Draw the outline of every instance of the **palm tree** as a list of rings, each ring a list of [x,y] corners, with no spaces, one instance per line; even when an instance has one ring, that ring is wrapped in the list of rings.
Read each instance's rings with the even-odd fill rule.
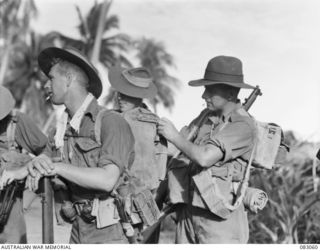
[[[30,19],[36,17],[37,13],[37,10],[33,0],[28,0],[24,1],[20,0],[13,1],[7,0],[2,0],[0,3],[0,55],[1,59],[0,76],[0,84],[4,84],[4,78],[8,68],[11,63],[10,60],[14,55],[17,49],[23,47],[28,35],[30,28]]]
[[[174,77],[169,74],[167,68],[170,67],[175,67],[174,62],[172,55],[167,52],[165,47],[163,43],[149,38],[143,38],[136,41],[137,56],[140,62],[140,65],[147,68],[150,72],[153,77],[155,85],[157,86],[158,92],[157,96],[150,101],[156,113],[158,104],[162,103],[166,109],[171,110],[174,105],[174,88],[179,87],[180,81]]]
[[[119,61],[124,65],[131,66],[130,62],[126,56],[131,44],[131,40],[129,36],[125,34],[119,33],[112,35],[107,35],[115,30],[119,29],[119,18],[115,15],[108,15],[105,19],[103,27],[101,45],[101,49],[99,55],[99,61],[107,68]],[[98,29],[99,18],[100,14],[103,9],[103,3],[98,4],[96,1],[94,5],[90,10],[88,14],[84,17],[79,7],[76,5],[76,9],[80,23],[77,27],[80,35],[80,39],[74,39],[57,32],[52,32],[53,35],[60,40],[62,47],[68,47],[70,46],[78,49],[90,58],[91,58]],[[113,2],[108,2],[108,11],[112,3]]]
[[[165,108],[171,110],[174,105],[174,88],[178,88],[180,83],[178,79],[174,77],[169,74],[167,68],[175,67],[174,61],[172,55],[167,52],[165,47],[163,43],[149,38],[142,38],[133,42],[134,46],[136,50],[136,56],[140,62],[140,66],[147,68],[150,72],[153,78],[154,82],[158,89],[158,93],[156,97],[150,100],[152,107],[156,114],[157,110],[157,106],[161,103],[163,104]],[[111,89],[108,95],[105,99],[105,103],[108,104],[112,102],[114,98],[114,90]]]
[[[7,84],[13,92],[19,106],[22,111],[34,118],[34,121],[42,128],[50,114],[52,113],[53,108],[51,103],[46,101],[43,85],[47,78],[39,68],[37,58],[40,52],[44,49],[51,46],[55,46],[55,38],[53,34],[41,35],[31,31],[30,34],[30,40],[28,44],[26,44],[25,49],[17,53],[23,54],[23,57],[16,63],[14,68],[10,71],[13,78],[7,78]]]
[[[0,36],[2,40],[1,53],[1,65],[0,69],[1,83],[10,89],[16,101],[17,108],[30,115],[34,118],[36,123],[41,127],[52,110],[51,104],[45,102],[43,90],[41,83],[46,79],[38,68],[37,57],[41,50],[47,47],[54,45],[56,34],[40,35],[35,33],[30,27],[30,21],[37,16],[37,10],[33,0],[27,0],[23,1],[19,0],[13,1],[5,0],[0,2],[1,22]]]

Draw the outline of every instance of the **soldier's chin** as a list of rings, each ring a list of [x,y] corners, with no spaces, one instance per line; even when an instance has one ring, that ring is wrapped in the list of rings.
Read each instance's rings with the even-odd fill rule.
[[[215,110],[213,105],[211,103],[207,103],[207,105],[206,103],[207,109],[215,111],[213,110]]]
[[[62,102],[57,100],[53,97],[50,98],[50,99],[52,103],[52,104],[57,105],[61,105],[64,103]]]

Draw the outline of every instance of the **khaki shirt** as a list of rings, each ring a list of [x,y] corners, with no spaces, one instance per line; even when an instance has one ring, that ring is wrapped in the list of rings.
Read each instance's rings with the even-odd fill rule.
[[[223,154],[223,159],[210,168],[212,176],[217,178],[217,183],[223,196],[230,202],[233,201],[236,192],[233,190],[232,181],[241,181],[243,177],[246,165],[252,152],[256,133],[254,121],[243,108],[232,111],[228,116],[224,116],[219,119],[216,117],[211,117],[200,129],[198,136],[194,142],[199,145],[213,144],[221,150]],[[202,208],[206,208],[197,189],[195,189],[195,184],[191,181],[191,195],[192,205],[197,206]],[[202,167],[191,162],[191,177],[203,171]]]
[[[96,142],[94,126],[98,113],[102,109],[98,104],[95,98],[89,105],[81,122],[79,133],[75,132],[71,127],[67,125],[64,140],[64,146],[62,154],[55,148],[54,139],[55,131],[52,131],[49,136],[49,141],[44,153],[50,157],[61,156],[63,157],[63,162],[76,166],[80,168],[85,167],[96,167],[107,168],[107,164],[115,164],[120,170],[122,176],[129,167],[130,167],[134,159],[134,138],[127,122],[118,113],[109,111],[104,114],[101,121],[101,146]],[[103,192],[87,189],[79,186],[71,182],[66,181],[71,192],[72,201],[87,199],[91,200]]]

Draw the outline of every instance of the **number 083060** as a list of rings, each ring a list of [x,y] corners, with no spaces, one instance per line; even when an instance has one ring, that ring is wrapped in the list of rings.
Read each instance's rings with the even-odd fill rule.
[[[305,250],[317,250],[318,249],[318,245],[314,244],[302,244],[301,246],[300,244],[300,249]]]

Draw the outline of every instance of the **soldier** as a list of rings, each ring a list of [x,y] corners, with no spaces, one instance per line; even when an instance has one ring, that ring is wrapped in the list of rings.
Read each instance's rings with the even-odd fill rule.
[[[152,98],[157,94],[157,90],[147,69],[143,68],[137,68],[127,69],[116,66],[109,69],[109,79],[110,83],[115,89],[120,112],[129,124],[135,138],[135,159],[130,170],[133,177],[137,179],[140,184],[142,189],[145,188],[150,189],[153,194],[155,195],[160,182],[164,179],[166,170],[166,163],[167,159],[166,150],[166,140],[158,135],[156,126],[160,118],[155,114],[151,112],[143,102],[143,98]]]
[[[28,173],[27,166],[22,166],[32,158],[21,152],[24,151],[37,155],[45,148],[47,141],[46,137],[33,122],[30,118],[23,114],[14,110],[15,100],[8,89],[0,86],[0,146],[1,168],[0,189],[4,189],[3,194],[10,189],[16,189],[12,186],[10,187],[4,187],[15,180],[23,180],[27,175]],[[22,181],[11,200],[14,200],[8,219],[4,226],[1,226],[0,235],[0,243],[27,243],[26,226],[23,214],[22,196],[24,187]],[[1,209],[2,215],[5,211],[2,209],[10,203],[10,199],[9,201],[1,201]],[[6,218],[3,214],[0,219]]]
[[[63,104],[67,107],[59,121],[55,132],[49,135],[49,141],[45,150],[40,156],[34,159],[28,168],[31,176],[36,177],[34,169],[39,170],[44,176],[57,176],[66,182],[72,204],[66,204],[62,211],[73,223],[71,232],[70,243],[127,243],[111,194],[120,182],[120,177],[124,177],[127,169],[133,161],[134,155],[134,139],[128,123],[116,112],[108,111],[100,112],[103,108],[98,105],[97,100],[102,91],[102,84],[97,72],[92,64],[80,53],[73,49],[61,49],[52,47],[44,50],[39,54],[38,60],[40,68],[50,78],[45,86],[53,104],[59,105]],[[60,163],[52,161],[57,157],[61,157]]]
[[[242,202],[236,210],[231,210],[229,206],[236,200],[237,190],[239,183],[243,178],[244,169],[251,156],[255,139],[255,128],[254,121],[241,106],[238,99],[239,88],[254,88],[250,85],[245,84],[243,80],[242,65],[241,61],[235,57],[219,56],[210,60],[207,66],[204,78],[189,82],[189,86],[204,86],[205,90],[202,96],[210,110],[214,111],[215,115],[208,118],[201,127],[193,143],[189,142],[179,133],[171,122],[164,118],[159,123],[159,132],[177,147],[191,161],[188,167],[188,201],[177,213],[176,243],[246,243],[248,239],[248,226],[247,215]]]
[[[135,192],[145,189],[149,189],[157,200],[157,190],[160,183],[164,180],[166,172],[167,152],[166,140],[157,133],[157,125],[159,118],[156,114],[152,113],[143,102],[143,98],[153,98],[158,93],[148,69],[142,67],[129,69],[126,69],[119,66],[116,66],[109,69],[109,82],[116,91],[116,97],[120,112],[129,124],[135,138],[135,159],[130,170],[131,178],[136,186]],[[159,230],[153,238],[149,238],[148,242],[157,243],[159,236]],[[161,201],[158,206],[161,207]]]

